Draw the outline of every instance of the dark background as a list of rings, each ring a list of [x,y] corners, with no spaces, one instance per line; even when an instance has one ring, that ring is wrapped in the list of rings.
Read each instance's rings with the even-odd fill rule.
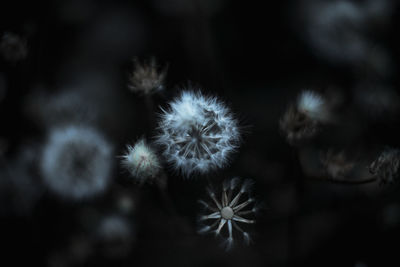
[[[28,55],[23,61],[13,62],[0,59],[1,166],[25,170],[33,180],[33,187],[42,187],[36,161],[40,159],[40,147],[45,143],[47,134],[61,119],[51,117],[51,103],[57,94],[72,89],[82,92],[83,103],[98,113],[99,119],[96,125],[115,145],[116,156],[123,153],[125,145],[142,136],[152,138],[155,133],[142,97],[127,90],[129,72],[133,69],[132,58],[147,59],[154,56],[160,65],[168,65],[165,93],[155,98],[156,104],[163,106],[183,88],[192,86],[219,97],[229,105],[241,122],[244,141],[227,168],[207,177],[218,185],[223,179],[235,176],[254,179],[257,199],[264,203],[264,208],[253,230],[254,243],[248,247],[239,245],[231,252],[225,252],[212,236],[200,236],[196,232],[197,199],[205,197],[206,178],[198,177],[187,179],[168,171],[169,180],[168,189],[175,211],[171,213],[155,187],[135,185],[121,169],[116,158],[113,183],[105,194],[91,200],[70,202],[59,198],[43,188],[29,194],[31,188],[3,187],[1,194],[1,241],[3,248],[2,265],[29,263],[43,266],[243,266],[399,266],[398,252],[400,216],[400,190],[397,185],[338,185],[325,182],[309,181],[302,165],[316,151],[344,150],[354,156],[365,169],[385,146],[399,147],[398,102],[385,109],[385,101],[371,107],[356,98],[371,86],[379,96],[380,87],[389,88],[396,101],[398,96],[399,28],[398,9],[395,5],[369,28],[367,35],[372,45],[379,44],[391,61],[381,74],[373,72],[367,63],[335,61],[322,56],[308,42],[301,18],[301,1],[199,1],[193,0],[155,1],[123,1],[58,0],[37,2],[5,1],[0,8],[0,34],[11,31],[27,39]],[[335,123],[324,128],[315,140],[299,147],[289,146],[279,128],[279,120],[287,107],[304,88],[332,93],[341,97]],[[134,232],[127,254],[109,258],[100,244],[87,248],[97,217],[113,213],[115,196],[124,193],[131,195],[136,206],[129,217]],[[20,159],[29,152],[29,167]],[[366,1],[351,1],[363,5]],[[72,249],[77,244],[83,247]]]

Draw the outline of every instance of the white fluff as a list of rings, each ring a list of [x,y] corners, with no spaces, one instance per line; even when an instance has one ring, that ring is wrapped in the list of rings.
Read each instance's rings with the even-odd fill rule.
[[[317,120],[322,121],[326,120],[328,115],[327,112],[327,107],[325,99],[320,95],[318,93],[311,91],[307,90],[302,92],[298,99],[297,106],[299,111],[303,113],[310,118],[314,120]]]
[[[159,135],[157,136],[156,143],[164,147],[163,155],[168,163],[187,176],[195,172],[204,173],[222,167],[227,163],[229,155],[237,148],[238,142],[240,137],[237,122],[226,107],[214,97],[205,97],[200,92],[184,91],[181,95],[171,102],[168,110],[163,111],[159,123]]]
[[[141,182],[143,182],[147,179],[155,178],[155,177],[159,172],[161,168],[158,158],[156,154],[151,147],[147,145],[144,139],[140,139],[134,146],[127,146],[127,153],[122,156],[122,166],[128,170],[135,178]]]

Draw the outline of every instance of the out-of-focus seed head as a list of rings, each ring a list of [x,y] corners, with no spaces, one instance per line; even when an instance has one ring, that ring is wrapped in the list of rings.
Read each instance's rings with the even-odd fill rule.
[[[283,133],[285,133],[287,139],[290,144],[293,144],[301,140],[311,138],[317,133],[319,129],[319,125],[316,121],[312,120],[304,114],[299,112],[294,106],[290,106],[286,111],[282,118],[280,120],[280,127]]]
[[[16,62],[25,59],[28,53],[27,43],[25,39],[13,33],[6,33],[1,37],[0,44],[0,49],[1,53],[5,60],[12,62]]]
[[[323,97],[317,93],[312,91],[306,90],[300,94],[295,105],[290,105],[280,120],[280,129],[284,132],[289,143],[293,144],[302,140],[312,138],[318,131],[321,124],[328,122],[330,117],[328,105]]]
[[[242,184],[239,178],[235,178],[233,179],[224,181],[221,194],[217,194],[213,188],[208,188],[208,194],[210,198],[209,202],[199,200],[199,202],[207,213],[199,216],[200,227],[198,232],[202,234],[205,233],[215,233],[216,236],[220,236],[224,235],[225,240],[223,244],[227,250],[232,249],[236,234],[241,235],[245,244],[247,245],[251,242],[250,235],[242,229],[241,224],[254,224],[256,220],[244,218],[249,216],[253,217],[257,212],[257,208],[255,205],[255,200],[250,195],[250,191],[253,184],[252,180],[245,180]],[[225,230],[227,234],[225,236],[222,232],[226,224]]]
[[[150,182],[160,173],[161,167],[158,157],[155,151],[146,143],[144,139],[140,139],[140,140],[136,142],[134,146],[128,145],[126,154],[122,156],[122,160],[121,162],[122,166],[130,172],[132,176],[136,179],[141,183],[148,181]]]
[[[299,9],[301,18],[301,23],[304,27],[302,33],[306,40],[313,49],[313,51],[318,57],[329,60],[334,63],[356,63],[362,60],[366,55],[368,48],[368,40],[365,35],[369,22],[362,7],[353,1],[344,0],[334,1],[312,0],[298,1],[302,4]]]
[[[324,98],[319,94],[315,92],[307,90],[304,90],[300,95],[297,101],[297,105],[298,111],[313,120],[320,121],[326,121],[328,118],[328,110],[326,102]]]
[[[375,175],[381,184],[393,183],[399,180],[400,176],[400,149],[387,148],[389,149],[384,150],[376,160],[372,162],[369,168],[371,174]]]
[[[129,252],[131,248],[134,238],[135,233],[133,225],[131,221],[125,217],[120,215],[109,215],[102,218],[99,222],[96,229],[97,245],[100,249],[100,252],[105,254],[105,256],[112,259],[125,257]]]
[[[51,191],[63,197],[71,199],[79,199],[92,196],[103,192],[109,184],[112,165],[112,150],[111,146],[100,133],[93,129],[80,126],[70,126],[65,128],[60,128],[53,130],[46,145],[45,145],[41,161],[41,171],[44,182]]]
[[[240,137],[238,125],[237,121],[231,114],[229,109],[215,97],[206,97],[199,92],[195,93],[191,91],[183,91],[180,96],[170,103],[170,108],[162,112],[159,124],[159,133],[155,141],[164,148],[163,155],[168,163],[183,174],[187,176],[195,172],[204,174],[208,172],[225,166],[228,162],[228,158],[237,147]]]
[[[129,78],[129,84],[128,86],[130,90],[137,93],[146,95],[150,95],[160,91],[164,89],[164,82],[166,77],[167,71],[166,67],[162,68],[158,67],[155,59],[153,57],[149,62],[140,63],[136,58],[134,61],[134,69]]]

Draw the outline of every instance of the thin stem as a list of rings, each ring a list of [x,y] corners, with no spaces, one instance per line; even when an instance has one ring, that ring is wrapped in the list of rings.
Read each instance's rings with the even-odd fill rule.
[[[164,171],[162,171],[160,175],[160,177],[157,181],[157,184],[162,197],[164,203],[166,207],[170,213],[177,216],[178,214],[175,208],[172,200],[168,192],[167,185],[167,177]]]
[[[341,184],[356,185],[372,183],[377,181],[378,180],[376,176],[369,177],[355,180],[347,179],[336,178],[319,176],[309,176],[311,177],[307,177],[309,180],[324,181],[339,184]]]

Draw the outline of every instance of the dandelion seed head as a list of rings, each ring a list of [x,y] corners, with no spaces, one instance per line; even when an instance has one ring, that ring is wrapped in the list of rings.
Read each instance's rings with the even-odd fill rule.
[[[242,229],[242,224],[255,224],[255,219],[248,219],[248,216],[254,217],[256,211],[253,198],[249,196],[249,191],[250,187],[253,183],[252,180],[245,180],[240,187],[236,186],[242,182],[237,178],[233,179],[224,181],[222,188],[221,198],[217,198],[217,196],[213,190],[208,189],[208,194],[210,198],[210,203],[200,200],[199,203],[201,203],[204,209],[204,214],[200,215],[199,218],[200,227],[198,231],[200,234],[209,233],[213,233],[218,236],[221,236],[224,240],[223,245],[227,251],[232,249],[236,236],[241,235],[244,242],[247,246],[250,242],[250,235]],[[226,185],[234,185],[232,187]]]
[[[215,97],[206,97],[199,92],[195,93],[192,91],[184,91],[180,96],[170,103],[169,109],[163,111],[159,123],[159,134],[157,137],[156,142],[164,148],[163,155],[167,161],[177,170],[181,171],[184,175],[188,176],[194,172],[205,173],[222,167],[226,165],[231,154],[237,148],[240,137],[239,130],[236,119],[232,116],[229,110]]]
[[[8,61],[15,62],[25,59],[28,53],[28,49],[26,40],[22,37],[16,34],[12,33],[6,33],[1,37],[0,42],[0,52],[4,58]]]
[[[108,258],[119,258],[124,257],[128,254],[131,249],[132,245],[134,241],[135,233],[133,225],[131,220],[126,217],[119,215],[115,214],[111,214],[103,217],[98,223],[96,230],[97,245],[100,249],[100,252],[105,254]]]
[[[290,106],[286,111],[280,120],[279,124],[282,131],[286,136],[288,142],[292,144],[301,140],[311,138],[317,133],[319,129],[319,125],[316,121],[312,120],[308,117],[301,113],[294,107]]]
[[[45,145],[41,160],[41,171],[44,182],[52,192],[66,198],[74,199],[78,199],[95,195],[105,190],[109,183],[112,166],[112,147],[104,138],[100,133],[93,129],[81,126],[70,126],[65,128],[60,128],[53,130],[46,145]]]
[[[393,183],[398,181],[400,177],[400,149],[388,148],[384,150],[374,162],[372,162],[369,168],[370,173],[376,176],[379,180],[381,184]]]
[[[159,160],[156,154],[152,148],[146,143],[144,139],[140,139],[134,146],[127,146],[127,150],[126,154],[122,156],[122,160],[121,162],[122,166],[130,172],[132,176],[136,178],[141,183],[149,179],[154,179],[160,171],[161,167]]]
[[[297,106],[298,110],[311,118],[311,119],[319,121],[323,121],[327,118],[327,113],[326,102],[322,96],[317,93],[312,91],[306,90],[301,93],[298,99]]]
[[[295,105],[290,105],[280,120],[280,128],[285,134],[288,142],[292,144],[303,140],[311,138],[319,131],[320,125],[331,121],[331,108],[323,96],[313,91],[305,90],[299,96]]]

